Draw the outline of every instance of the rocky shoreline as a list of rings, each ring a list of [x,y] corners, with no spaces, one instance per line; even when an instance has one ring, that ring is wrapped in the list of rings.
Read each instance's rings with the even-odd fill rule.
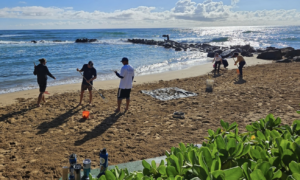
[[[219,53],[223,58],[227,58],[236,52],[241,53],[242,56],[248,57],[252,57],[254,53],[258,54],[257,58],[259,59],[274,60],[278,60],[278,62],[285,62],[300,61],[300,49],[295,49],[291,47],[282,48],[268,47],[264,49],[256,49],[248,45],[239,45],[227,47],[223,47],[211,45],[208,43],[182,43],[170,40],[158,41],[154,40],[142,39],[128,39],[127,42],[137,44],[154,45],[161,46],[165,48],[172,48],[176,51],[187,51],[189,48],[189,51],[197,51],[204,52],[208,53],[207,56],[213,58],[215,53]],[[163,37],[167,37],[164,34]]]
[[[154,45],[159,46],[170,49],[171,48],[177,51],[198,51],[208,53],[207,56],[213,58],[215,53],[219,53],[223,58],[231,57],[233,53],[237,52],[246,57],[253,57],[253,53],[258,54],[257,59],[273,60],[277,60],[279,62],[290,62],[295,61],[300,62],[300,49],[296,49],[292,47],[288,47],[282,48],[271,47],[256,49],[249,45],[238,45],[227,47],[215,46],[208,43],[182,43],[174,41],[169,39],[169,35],[164,35],[161,37],[166,37],[168,40],[160,41],[145,39],[127,39],[127,42],[135,44]],[[88,43],[97,42],[97,39],[90,39],[84,38],[82,39],[76,39],[74,43]],[[30,42],[35,43],[39,42],[43,43],[45,41],[37,41],[33,40]],[[55,40],[52,42],[64,42],[59,40]]]

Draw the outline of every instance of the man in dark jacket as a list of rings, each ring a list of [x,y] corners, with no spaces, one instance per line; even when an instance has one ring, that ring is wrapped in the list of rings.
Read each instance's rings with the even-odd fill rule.
[[[49,76],[53,78],[54,79],[56,79],[49,71],[46,65],[47,62],[46,59],[42,58],[44,59],[39,59],[40,63],[38,66],[34,66],[34,75],[37,75],[37,81],[39,85],[40,95],[39,93],[37,105],[40,107],[41,107],[40,103],[42,99],[45,103],[44,95],[45,89],[46,91],[47,83],[47,76]]]

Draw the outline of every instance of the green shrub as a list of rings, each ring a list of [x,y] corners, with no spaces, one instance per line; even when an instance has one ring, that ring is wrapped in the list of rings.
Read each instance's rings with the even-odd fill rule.
[[[186,179],[191,180],[278,180],[300,180],[300,120],[295,120],[291,126],[285,125],[280,126],[281,122],[280,118],[276,118],[271,114],[265,118],[246,126],[247,131],[243,133],[239,133],[238,125],[234,123],[230,125],[222,120],[220,121],[221,127],[215,131],[208,130],[207,142],[203,142],[202,147],[198,148],[193,144],[186,144],[180,143],[178,147],[172,147],[170,152],[166,151],[166,164],[163,160],[158,167],[154,161],[150,164],[143,160],[142,164],[144,168],[143,172],[134,172],[130,173],[126,170],[121,170],[117,168],[106,172],[105,176],[98,179],[103,180],[162,180],[182,180]]]

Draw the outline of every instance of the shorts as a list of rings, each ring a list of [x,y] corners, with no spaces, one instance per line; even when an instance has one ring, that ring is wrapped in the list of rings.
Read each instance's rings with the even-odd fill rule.
[[[87,90],[88,89],[90,91],[92,91],[92,86],[88,84],[82,84],[81,89],[83,91]]]
[[[118,98],[119,99],[125,99],[125,98],[129,100],[130,99],[130,95],[131,89],[120,89],[119,87],[118,92],[117,96]]]
[[[46,83],[39,83],[39,90],[41,93],[45,92],[47,85]]]

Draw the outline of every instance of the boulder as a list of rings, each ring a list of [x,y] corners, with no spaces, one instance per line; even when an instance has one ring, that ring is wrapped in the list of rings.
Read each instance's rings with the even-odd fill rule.
[[[268,50],[270,51],[263,52],[256,57],[259,59],[274,60],[280,60],[282,59],[282,55],[280,50]]]
[[[290,51],[285,54],[285,57],[290,58],[292,58],[296,56],[300,56],[300,49],[296,50],[294,50]]]
[[[241,54],[242,56],[249,57],[253,57],[253,54],[247,51],[243,51]]]
[[[180,51],[183,50],[179,47],[176,47],[175,50],[176,51]],[[185,50],[186,52],[186,49]]]
[[[33,43],[37,43],[38,42],[34,40],[30,41]]]
[[[164,47],[166,48],[170,48],[173,47],[169,44],[165,44]]]
[[[300,62],[300,56],[297,56],[293,58],[293,61],[296,62]]]
[[[88,43],[95,42],[98,40],[96,39],[89,39],[86,38],[82,39],[76,39],[75,43]]]
[[[209,51],[211,52],[208,52],[207,57],[209,57],[214,58],[215,54],[213,51]]]
[[[284,56],[289,52],[295,50],[295,49],[291,47],[288,47],[280,49],[283,56]]]
[[[221,55],[223,58],[227,58],[228,57],[235,52],[237,52],[236,49],[229,49],[221,53]]]
[[[284,59],[280,60],[277,60],[276,63],[288,63],[293,62],[289,59]]]

